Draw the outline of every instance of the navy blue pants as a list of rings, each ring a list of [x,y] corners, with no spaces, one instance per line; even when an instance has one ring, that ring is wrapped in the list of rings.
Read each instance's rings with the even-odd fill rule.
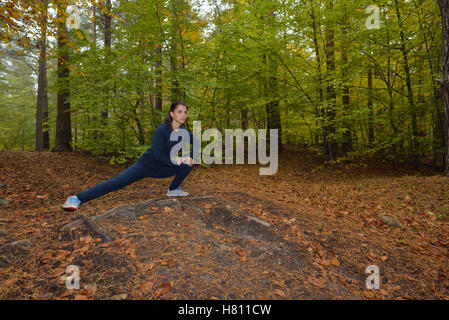
[[[98,184],[76,195],[82,203],[86,202],[106,194],[123,188],[132,183],[147,177],[158,178],[164,178],[174,176],[176,176],[169,187],[169,190],[173,190],[179,187],[179,186],[191,171],[194,167],[183,163],[179,166],[175,167],[163,166],[155,166],[150,163],[139,161],[137,161],[116,177]]]

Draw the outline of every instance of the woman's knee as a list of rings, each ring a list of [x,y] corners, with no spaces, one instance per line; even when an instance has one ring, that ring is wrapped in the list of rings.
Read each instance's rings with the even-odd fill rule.
[[[182,163],[178,168],[178,170],[185,171],[191,171],[193,169],[193,165],[191,166],[188,165],[184,163]]]

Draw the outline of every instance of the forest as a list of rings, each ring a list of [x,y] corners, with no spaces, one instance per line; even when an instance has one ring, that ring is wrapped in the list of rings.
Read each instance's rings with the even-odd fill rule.
[[[198,300],[384,300],[449,300],[449,0],[0,0],[0,284],[0,300]],[[172,105],[180,100],[187,113],[185,127],[194,132],[194,121],[201,121],[201,130],[215,129],[224,135],[228,129],[279,133],[256,147],[277,154],[274,174],[260,174],[266,162],[249,162],[191,163],[192,169],[178,159],[184,174],[183,190],[167,188],[172,180],[162,167],[140,169],[140,176],[129,174],[141,165],[140,156],[158,143],[156,139]],[[98,189],[126,177],[130,180],[101,194]],[[82,196],[95,189],[95,201],[81,201]],[[227,160],[228,153],[213,150],[214,156]],[[202,136],[200,149],[204,152],[210,142]],[[184,197],[171,197],[173,190]]]
[[[134,159],[150,145],[152,134],[163,120],[169,103],[181,99],[189,108],[188,125],[194,120],[202,121],[203,128],[257,128],[278,129],[280,150],[287,144],[302,146],[321,154],[323,163],[372,155],[395,161],[427,164],[444,170],[446,165],[445,112],[440,81],[443,61],[441,15],[437,1],[306,1],[288,0],[242,1],[88,1],[72,3],[65,1],[27,1],[24,7],[17,6],[14,0],[3,3],[1,43],[0,150],[46,150],[61,151],[82,150],[109,157],[112,163],[122,163]]]

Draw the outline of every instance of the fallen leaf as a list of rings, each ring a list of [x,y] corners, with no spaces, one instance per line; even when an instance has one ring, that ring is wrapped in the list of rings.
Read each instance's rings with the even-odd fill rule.
[[[340,266],[340,263],[338,259],[337,258],[333,258],[331,261],[331,265],[336,267]]]
[[[155,299],[164,297],[165,298],[169,298],[170,293],[172,288],[172,286],[170,282],[165,282],[167,283],[162,283],[155,291],[154,295],[153,295]]]
[[[245,256],[245,253],[243,249],[239,249],[235,251],[241,256]]]
[[[142,291],[147,291],[151,290],[154,286],[155,282],[154,280],[151,280],[147,282],[142,285],[141,288]]]
[[[309,276],[308,279],[309,282],[313,285],[319,288],[324,288],[326,284],[327,281],[328,280],[323,278],[319,279],[312,276]]]
[[[155,263],[153,262],[148,263],[150,264],[145,264],[144,266],[144,270],[148,271],[153,269],[155,267]]]
[[[62,298],[67,297],[73,294],[74,293],[73,289],[69,289],[71,290],[67,290],[62,294],[59,296]]]
[[[279,289],[275,289],[274,291],[273,289],[273,293],[282,297],[285,297],[286,296],[284,292]]]
[[[55,270],[53,274],[53,277],[58,277],[66,273],[66,268],[59,268]]]
[[[366,298],[371,299],[375,299],[377,298],[377,294],[373,291],[372,290],[370,291],[365,290],[362,293]]]
[[[128,228],[124,226],[119,226],[117,227],[120,233],[123,234],[129,232],[129,228]]]
[[[92,299],[94,299],[96,297],[97,293],[97,287],[93,285],[88,285],[85,290],[87,291],[87,296]]]
[[[326,259],[317,259],[317,263],[318,263],[325,266],[329,266],[331,263],[331,261]]]
[[[410,276],[406,274],[403,276],[408,280],[412,281],[416,281],[416,279],[415,278]]]
[[[169,268],[173,268],[175,266],[176,262],[174,259],[170,259],[167,261],[167,265]]]
[[[89,245],[87,245],[79,249],[75,250],[75,251],[80,253],[80,255],[85,256],[89,249]]]
[[[170,207],[165,206],[164,208],[163,206],[163,211],[167,213],[170,213],[174,212],[174,209]]]

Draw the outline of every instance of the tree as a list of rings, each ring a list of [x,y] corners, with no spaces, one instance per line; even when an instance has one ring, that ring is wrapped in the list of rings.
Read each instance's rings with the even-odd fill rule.
[[[49,146],[48,108],[47,87],[47,56],[46,52],[47,14],[48,0],[41,0],[43,10],[41,26],[41,38],[39,41],[39,52],[40,50],[39,59],[38,84],[36,111],[36,135],[35,150],[37,151],[48,150]]]
[[[444,124],[446,151],[445,175],[449,177],[449,0],[438,0],[438,2],[440,9],[442,21],[442,36],[443,34],[442,53],[443,58],[442,61],[441,73],[442,75],[440,80],[439,80],[441,87],[443,102],[445,113],[445,126]]]
[[[58,81],[57,104],[57,115],[56,128],[55,145],[52,151],[60,152],[65,151],[72,151],[72,147],[71,142],[72,138],[71,127],[70,100],[70,94],[68,81],[69,77],[69,49],[67,45],[68,41],[67,30],[65,23],[66,18],[65,11],[66,13],[67,4],[63,3],[57,3],[57,24],[58,28],[57,35],[57,48]]]

